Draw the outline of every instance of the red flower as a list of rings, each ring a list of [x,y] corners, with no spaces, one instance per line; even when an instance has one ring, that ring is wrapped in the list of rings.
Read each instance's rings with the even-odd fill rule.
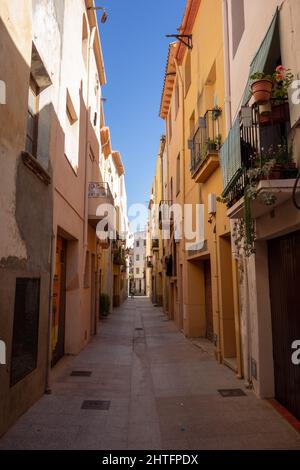
[[[280,65],[278,66],[277,66],[275,70],[277,71],[275,72],[282,72],[286,70],[284,66]]]

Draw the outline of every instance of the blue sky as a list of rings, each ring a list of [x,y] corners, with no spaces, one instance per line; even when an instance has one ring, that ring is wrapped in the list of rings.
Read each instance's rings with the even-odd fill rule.
[[[106,124],[110,126],[113,148],[120,151],[126,168],[126,183],[129,205],[135,203],[145,203],[149,201],[150,189],[154,174],[156,157],[158,150],[160,137],[164,130],[164,123],[158,116],[169,42],[165,35],[176,33],[182,19],[186,0],[96,0],[96,5],[107,7],[108,19],[104,25],[99,22],[100,32],[107,78],[107,84],[103,89],[103,97],[107,99],[104,105]]]

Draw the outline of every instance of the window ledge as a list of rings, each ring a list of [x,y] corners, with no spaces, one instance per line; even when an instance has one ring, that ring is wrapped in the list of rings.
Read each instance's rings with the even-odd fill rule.
[[[45,185],[49,185],[51,182],[51,178],[49,174],[48,173],[37,160],[35,157],[34,157],[29,153],[25,151],[24,150],[21,154],[22,162],[23,160],[24,165],[32,171]]]

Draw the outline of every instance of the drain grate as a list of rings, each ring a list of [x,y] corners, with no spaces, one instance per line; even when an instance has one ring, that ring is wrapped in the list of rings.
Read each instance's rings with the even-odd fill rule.
[[[234,397],[247,396],[245,392],[241,389],[221,389],[217,391],[221,394],[222,397]]]
[[[96,400],[84,400],[82,404],[81,409],[90,410],[108,410],[110,407],[110,401]]]
[[[134,329],[138,331],[143,331],[144,329],[145,328],[138,327]]]
[[[71,372],[70,376],[83,377],[87,377],[91,376],[92,372],[90,371],[82,371],[76,370]]]

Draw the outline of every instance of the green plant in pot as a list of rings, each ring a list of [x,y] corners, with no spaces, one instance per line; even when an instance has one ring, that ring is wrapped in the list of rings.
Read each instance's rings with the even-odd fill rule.
[[[267,103],[271,98],[273,86],[273,79],[274,81],[273,75],[270,75],[263,72],[257,72],[250,76],[251,81],[252,79],[251,89],[254,100],[259,105]]]
[[[213,109],[212,110],[212,117],[213,121],[215,121],[221,116],[222,112],[222,108],[216,105],[215,105]]]
[[[100,316],[104,316],[105,317],[109,314],[110,306],[110,298],[108,294],[102,293],[100,296]]]

